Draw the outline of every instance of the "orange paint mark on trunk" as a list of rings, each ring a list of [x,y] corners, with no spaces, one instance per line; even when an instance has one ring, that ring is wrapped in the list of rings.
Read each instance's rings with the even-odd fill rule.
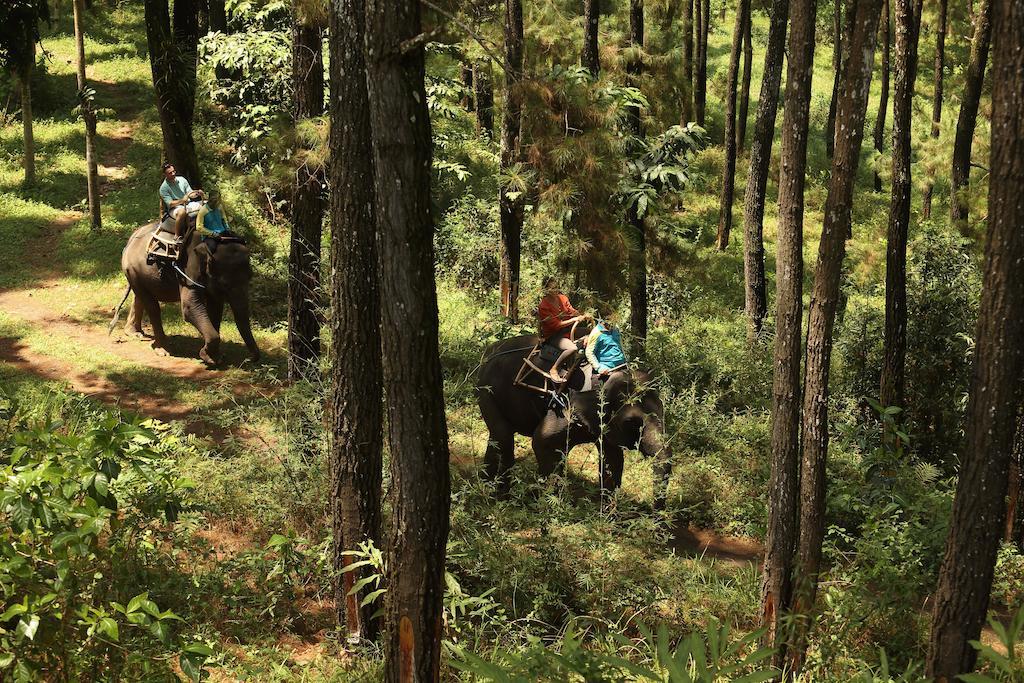
[[[402,683],[413,683],[414,679],[415,661],[415,637],[412,623],[408,616],[402,616],[399,623],[399,681]]]
[[[360,635],[360,618],[359,599],[358,595],[351,592],[355,582],[355,571],[351,571],[343,573],[343,584],[345,593],[346,615],[346,624],[349,636],[356,636]]]

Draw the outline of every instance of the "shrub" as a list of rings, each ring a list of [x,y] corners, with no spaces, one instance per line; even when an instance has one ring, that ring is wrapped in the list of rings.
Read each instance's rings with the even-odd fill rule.
[[[204,643],[182,644],[174,634],[181,617],[168,610],[161,610],[136,579],[160,555],[158,548],[172,539],[171,530],[181,511],[188,506],[192,483],[178,476],[169,456],[181,442],[149,424],[127,423],[117,418],[91,413],[67,421],[56,415],[52,402],[32,411],[9,399],[0,400],[0,417],[5,422],[0,438],[0,464],[4,477],[0,494],[0,647],[0,669],[16,680],[28,680],[59,671],[69,680],[134,677],[167,670],[169,655],[179,651],[183,671],[198,680],[204,660],[213,653]]]

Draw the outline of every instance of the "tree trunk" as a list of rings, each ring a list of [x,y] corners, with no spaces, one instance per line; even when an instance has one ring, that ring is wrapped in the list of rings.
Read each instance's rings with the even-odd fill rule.
[[[363,0],[333,0],[330,5],[330,133],[332,317],[331,352],[332,359],[331,436],[332,511],[334,546],[333,561],[338,577],[335,594],[339,621],[351,639],[376,639],[380,622],[371,618],[378,605],[359,605],[368,590],[348,596],[355,584],[369,574],[365,567],[342,575],[339,570],[356,559],[343,554],[368,541],[380,548],[381,532],[382,443],[383,428],[381,339],[373,157],[364,50],[365,9]]]
[[[209,14],[209,31],[226,33],[228,29],[227,24],[227,14],[225,4],[225,0],[208,0]]]
[[[473,65],[469,62],[463,62],[461,65],[461,72],[463,88],[463,94],[461,102],[466,111],[471,113],[475,111],[474,98]]]
[[[524,34],[522,0],[505,0],[505,60],[506,88],[502,122],[500,164],[503,171],[511,170],[521,159],[520,144],[522,109],[520,85],[522,79]],[[500,280],[501,313],[512,323],[518,322],[518,303],[520,283],[520,268],[521,236],[524,217],[522,193],[515,197],[509,196],[508,188],[503,186],[499,190],[499,202],[501,229]]]
[[[1019,266],[1024,260],[1024,129],[1024,0],[996,0],[993,15],[993,74],[990,176],[988,198],[988,232],[975,357],[967,415],[965,456],[962,461],[944,556],[937,585],[927,670],[929,677],[950,681],[972,670],[978,653],[968,642],[979,639],[987,611],[997,551],[1003,528],[1004,503],[1024,368],[1024,270]]]
[[[750,0],[739,0],[736,14],[727,81],[725,129],[724,133],[725,165],[720,203],[718,231],[716,241],[718,251],[724,251],[728,246],[731,230],[734,193],[737,146],[736,117],[738,74],[746,20],[750,11]]]
[[[84,33],[82,23],[82,16],[85,10],[82,0],[74,0],[73,5],[75,34],[77,55],[77,82],[82,115],[85,123],[85,148],[87,172],[87,189],[90,214],[90,225],[92,230],[99,230],[102,225],[99,188],[98,167],[96,158],[95,143],[97,121],[92,97],[86,94],[87,85],[84,40]]]
[[[943,98],[945,40],[947,31],[947,18],[948,0],[939,0],[939,10],[938,25],[936,30],[935,77],[933,96],[932,124],[930,136],[936,140],[940,135]],[[931,215],[934,185],[934,179],[929,179],[923,195],[922,206],[922,214],[925,219],[929,219]]]
[[[584,40],[581,55],[581,65],[588,70],[595,79],[600,75],[600,63],[598,33],[600,16],[600,0],[584,0]]]
[[[917,43],[916,34],[917,21],[912,0],[895,0],[896,42],[893,106],[892,190],[887,239],[885,328],[884,334],[880,397],[883,406],[904,407],[905,366],[907,317],[906,259],[911,203],[911,169],[912,111]]]
[[[889,0],[883,0],[883,4],[880,29],[882,45],[880,99],[873,134],[874,148],[880,155],[884,149],[885,127],[888,106],[890,74],[891,12]],[[881,178],[876,168],[874,172],[874,190],[879,193],[882,189]]]
[[[808,615],[815,599],[825,525],[825,470],[828,448],[828,414],[829,374],[835,317],[840,297],[839,286],[847,236],[850,230],[853,192],[864,133],[864,123],[873,67],[881,0],[857,0],[846,63],[838,95],[836,128],[843,133],[837,137],[816,268],[808,322],[803,409],[802,454],[800,482],[800,535],[796,575],[800,583],[796,591],[795,612]],[[802,634],[791,659],[793,670],[798,671],[802,663],[806,642]]]
[[[975,32],[972,41],[970,58],[965,78],[964,92],[958,119],[952,158],[950,207],[952,219],[962,231],[966,230],[969,210],[969,177],[971,152],[987,62],[992,25],[992,0],[982,0],[980,6],[976,8]]]
[[[174,30],[172,34],[167,0],[144,0],[147,41],[163,141],[164,155],[194,187],[202,187],[202,180],[192,130],[194,112],[198,37],[198,9],[194,0],[174,0]]]
[[[744,24],[743,59],[743,76],[741,80],[741,84],[737,125],[737,138],[736,143],[738,155],[742,155],[745,148],[745,143],[749,105],[749,100],[751,80],[752,56],[752,22],[751,9],[748,0],[747,14]]]
[[[683,74],[681,113],[681,124],[683,125],[694,120],[693,84],[694,68],[694,4],[700,0],[683,0],[682,34],[683,40],[682,68]]]
[[[631,244],[629,257],[630,319],[634,355],[644,357],[648,323],[648,308],[645,222],[634,207],[628,213],[627,219]],[[641,55],[644,43],[644,9],[643,0],[630,0],[630,46],[635,53],[626,66],[629,82],[634,87],[639,87],[639,78],[643,67]],[[637,139],[643,138],[640,107],[631,105],[628,109],[629,126],[633,136]]]
[[[767,314],[767,290],[763,236],[763,220],[767,182],[776,122],[790,0],[773,0],[771,11],[770,26],[760,93],[750,154],[750,167],[744,199],[744,267],[746,290],[746,311],[748,318],[748,338],[752,340],[760,335],[764,319]]]
[[[1020,500],[1021,494],[1024,487],[1024,402],[1018,408],[1014,439],[1011,454],[1010,479],[1010,492],[1008,497],[1006,531],[1003,540],[1014,544],[1018,550],[1024,548],[1024,520],[1022,520]]]
[[[815,0],[791,0],[789,16],[791,27],[781,147],[779,193],[779,219],[777,249],[777,314],[774,361],[772,417],[772,449],[769,491],[769,515],[762,590],[762,626],[767,628],[766,641],[777,649],[772,662],[780,668],[785,664],[790,636],[783,630],[792,607],[792,573],[798,534],[798,493],[801,334],[802,317],[804,191],[815,34]]]
[[[697,55],[696,76],[694,90],[696,123],[703,127],[706,122],[707,57],[707,48],[709,28],[710,0],[694,0],[695,4],[699,10],[699,21],[697,35]]]
[[[320,325],[318,311],[320,300],[320,262],[324,206],[322,188],[325,182],[324,169],[309,166],[302,157],[301,142],[297,142],[296,156],[300,162],[296,171],[292,208],[292,227],[290,245],[288,290],[288,342],[289,352],[288,373],[291,380],[303,379],[311,382],[317,377],[320,355]],[[294,106],[293,119],[296,127],[324,113],[324,68],[322,50],[322,27],[316,18],[303,16],[304,10],[297,5],[292,33],[292,51]]]
[[[374,152],[381,277],[383,375],[386,397],[393,496],[386,599],[385,680],[394,683],[439,681],[446,541],[449,529],[450,486],[448,442],[438,344],[438,314],[434,274],[433,221],[430,195],[432,142],[425,87],[425,60],[423,44],[415,42],[423,32],[418,0],[370,0],[367,4],[367,58],[370,114]]]
[[[477,135],[486,134],[489,138],[493,137],[494,117],[494,108],[493,89],[490,64],[487,60],[475,63],[473,72],[474,90],[476,105],[476,119]]]
[[[19,75],[24,143],[23,148],[24,152],[23,156],[24,182],[27,187],[35,184],[36,167],[35,162],[35,146],[33,124],[31,83],[31,75],[34,64],[34,57],[35,47],[33,42],[32,49],[33,57],[26,67]]]
[[[834,153],[837,98],[843,63],[842,42],[842,0],[834,0],[833,25],[833,43],[832,60],[834,72],[832,91],[826,125],[825,138],[827,157],[831,159]]]

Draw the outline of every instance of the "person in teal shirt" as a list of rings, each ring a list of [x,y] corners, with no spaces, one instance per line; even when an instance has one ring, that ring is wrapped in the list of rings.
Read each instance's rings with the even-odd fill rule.
[[[607,319],[603,319],[596,324],[588,337],[585,352],[592,368],[602,376],[607,376],[616,368],[623,365],[627,362],[621,343],[621,335],[619,329]]]
[[[196,229],[203,238],[221,236],[229,231],[226,214],[222,205],[219,192],[215,189],[210,191],[208,200],[200,210],[197,217]]]
[[[175,167],[170,162],[163,165],[164,180],[160,186],[159,192],[163,205],[165,214],[175,218],[184,211],[184,207],[190,200],[190,196],[193,191],[187,179],[176,174]]]

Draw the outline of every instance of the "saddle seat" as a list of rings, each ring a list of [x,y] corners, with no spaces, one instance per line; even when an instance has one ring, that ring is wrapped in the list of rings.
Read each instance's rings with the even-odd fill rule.
[[[558,387],[548,373],[562,352],[558,347],[541,340],[526,356],[514,381],[515,385],[552,398],[559,394]],[[576,361],[570,365],[565,387],[577,391],[589,391],[594,388],[589,364],[582,352],[578,351]]]
[[[147,263],[172,263],[178,261],[184,244],[173,235],[173,224],[170,232],[163,230],[163,223],[151,233],[147,249]]]

